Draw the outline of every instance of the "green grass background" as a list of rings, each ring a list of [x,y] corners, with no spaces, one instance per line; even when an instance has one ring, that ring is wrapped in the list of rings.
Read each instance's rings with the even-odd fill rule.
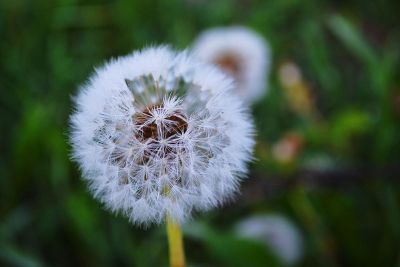
[[[206,214],[196,214],[192,223],[185,227],[186,254],[190,266],[283,266],[273,255],[258,244],[238,239],[231,229],[237,221],[253,214],[268,213],[283,213],[299,227],[304,240],[304,254],[297,266],[364,266],[400,266],[400,192],[399,188],[400,160],[400,52],[399,1],[253,0],[203,0],[117,1],[93,0],[89,1],[67,0],[0,0],[0,266],[168,266],[166,235],[163,227],[152,227],[146,230],[133,227],[125,218],[108,213],[89,194],[76,165],[69,160],[68,129],[68,116],[72,112],[71,97],[89,74],[106,59],[154,44],[169,43],[180,49],[189,45],[202,30],[216,26],[241,24],[252,28],[265,37],[272,46],[273,59],[269,93],[253,107],[258,134],[257,159],[251,166],[250,179],[243,183],[243,192],[235,202]],[[318,120],[293,111],[278,78],[278,66],[288,60],[295,62],[302,72],[315,101]],[[271,158],[270,147],[289,131],[295,131],[304,137],[304,147],[291,164],[282,164]]]

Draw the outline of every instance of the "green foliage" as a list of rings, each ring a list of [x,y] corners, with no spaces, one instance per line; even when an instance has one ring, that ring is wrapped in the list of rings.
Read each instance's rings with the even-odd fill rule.
[[[283,266],[275,255],[261,244],[239,238],[229,230],[238,221],[254,214],[276,212],[286,215],[300,228],[304,241],[304,254],[297,266],[400,266],[400,192],[398,183],[400,155],[400,64],[398,15],[399,5],[396,1],[367,2],[356,0],[347,1],[251,0],[184,0],[135,1],[129,0],[55,0],[22,1],[0,0],[0,130],[0,266],[167,266],[167,246],[164,228],[136,229],[122,216],[110,214],[88,193],[77,166],[69,160],[68,117],[72,110],[71,98],[88,75],[107,58],[124,54],[147,45],[169,43],[178,48],[186,48],[203,29],[215,26],[241,24],[251,27],[268,39],[273,51],[272,72],[269,78],[269,93],[253,107],[258,136],[256,160],[251,166],[250,179],[243,184],[243,195],[223,209],[195,216],[194,222],[185,227],[186,254],[190,266]],[[311,93],[312,114],[301,114],[293,108],[278,75],[281,64],[288,61],[294,62],[301,72],[303,89]],[[289,163],[278,160],[272,150],[289,132],[297,134],[301,144]]]

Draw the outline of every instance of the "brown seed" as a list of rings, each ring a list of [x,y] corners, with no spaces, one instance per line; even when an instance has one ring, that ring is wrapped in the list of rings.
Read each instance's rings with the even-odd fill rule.
[[[164,136],[160,136],[157,130],[157,126],[155,122],[150,123],[145,125],[146,122],[151,115],[154,110],[163,108],[161,104],[156,104],[145,108],[145,110],[140,114],[136,116],[135,120],[137,125],[141,127],[141,131],[136,134],[136,136],[139,140],[144,141],[149,139],[158,140],[165,138],[169,138],[177,134],[186,132],[188,125],[185,117],[182,113],[178,112],[165,118],[167,120],[172,121],[170,127],[163,129]]]

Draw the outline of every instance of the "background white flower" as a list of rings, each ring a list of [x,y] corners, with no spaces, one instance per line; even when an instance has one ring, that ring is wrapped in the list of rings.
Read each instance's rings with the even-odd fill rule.
[[[262,36],[248,28],[237,26],[225,27],[213,28],[202,33],[193,44],[193,52],[201,59],[210,63],[215,64],[228,74],[232,76],[237,84],[237,92],[241,98],[249,104],[256,101],[266,93],[268,84],[266,82],[269,73],[271,57],[269,46]]]
[[[205,210],[218,205],[231,197],[238,188],[240,179],[247,171],[246,162],[250,160],[253,144],[253,128],[251,119],[237,98],[231,92],[232,82],[215,68],[195,61],[186,53],[177,53],[166,47],[151,48],[112,60],[96,71],[81,89],[76,99],[76,111],[71,117],[73,131],[71,137],[74,157],[80,165],[84,178],[88,181],[93,194],[111,210],[124,213],[132,222],[140,224],[161,223],[168,214],[180,223],[190,216],[192,209]]]
[[[237,223],[235,229],[239,236],[256,240],[261,242],[267,246],[273,254],[274,253],[284,264],[292,265],[296,263],[301,257],[303,250],[303,244],[301,236],[298,230],[293,223],[289,221],[286,217],[279,215],[261,215],[249,217]]]

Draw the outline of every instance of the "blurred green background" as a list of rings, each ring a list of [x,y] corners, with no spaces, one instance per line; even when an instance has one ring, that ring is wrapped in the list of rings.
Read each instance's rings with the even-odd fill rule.
[[[254,214],[281,213],[296,225],[303,239],[303,255],[295,266],[400,266],[400,190],[399,186],[400,162],[400,52],[399,1],[249,0],[124,1],[100,0],[81,1],[75,0],[1,0],[0,8],[0,266],[168,266],[166,235],[163,226],[143,230],[130,225],[126,219],[106,212],[89,194],[76,165],[69,160],[68,117],[72,110],[71,97],[96,65],[113,56],[123,55],[150,44],[169,43],[178,48],[186,48],[202,30],[216,26],[240,24],[254,29],[266,38],[272,46],[273,59],[269,93],[253,107],[258,132],[255,162],[251,166],[250,178],[243,183],[242,193],[235,202],[206,214],[197,214],[192,222],[185,226],[185,245],[189,266],[285,266],[275,255],[258,243],[238,238],[232,229],[237,222]],[[295,85],[287,83],[284,69],[288,66],[302,74]]]

